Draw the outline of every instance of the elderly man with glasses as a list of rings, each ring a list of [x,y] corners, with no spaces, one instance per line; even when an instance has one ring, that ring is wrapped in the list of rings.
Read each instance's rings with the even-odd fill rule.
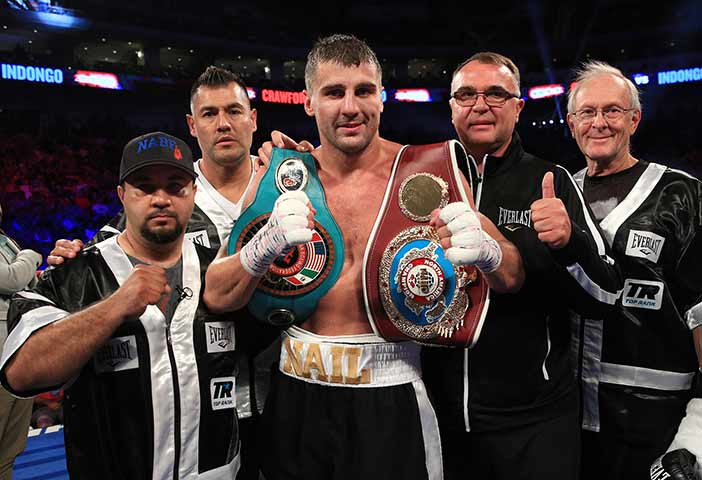
[[[659,478],[692,479],[695,456],[702,462],[702,387],[699,370],[702,347],[699,326],[702,322],[702,245],[702,183],[684,172],[639,160],[631,154],[630,142],[641,120],[641,104],[636,86],[619,70],[603,62],[588,62],[577,72],[576,85],[568,95],[568,124],[588,166],[575,175],[608,243],[612,247],[625,279],[621,299],[621,308],[616,317],[603,321],[585,318],[579,320],[582,326],[583,451],[583,478]]]
[[[436,402],[444,452],[445,478],[536,479],[574,479],[578,476],[580,441],[578,394],[570,348],[570,309],[575,309],[587,316],[602,315],[614,308],[619,287],[619,274],[608,255],[607,247],[572,177],[565,169],[526,153],[514,128],[525,103],[520,97],[518,69],[510,59],[495,53],[481,52],[468,59],[455,70],[451,86],[452,121],[463,145],[478,165],[478,185],[474,188],[476,205],[518,249],[524,263],[525,279],[520,292],[504,294],[494,293],[479,343],[471,350],[427,349],[424,353],[425,381]]]

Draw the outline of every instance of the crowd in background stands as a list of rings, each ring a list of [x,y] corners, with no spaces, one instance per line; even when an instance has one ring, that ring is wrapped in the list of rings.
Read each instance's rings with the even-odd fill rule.
[[[56,140],[37,142],[36,137],[27,135],[16,135],[8,137],[0,137],[0,179],[0,203],[3,208],[3,228],[24,248],[30,248],[41,253],[45,259],[57,238],[79,238],[85,240],[91,238],[97,229],[109,221],[120,208],[116,194],[115,183],[122,146],[103,138],[82,138],[74,143]]]
[[[19,134],[0,137],[0,203],[3,208],[2,228],[18,241],[22,247],[37,250],[45,259],[57,238],[77,238],[87,241],[120,210],[115,188],[124,137],[144,132],[131,132],[111,138],[100,136],[71,135],[39,140],[33,135]],[[691,123],[682,129],[679,122],[655,122],[645,123],[633,146],[633,154],[642,160],[653,161],[684,170],[698,177],[702,177],[702,147]],[[568,132],[561,128],[530,128],[526,121],[518,129],[525,143],[534,153],[557,162],[573,172],[583,167],[584,162]],[[423,137],[416,144],[440,140],[393,129],[384,135],[404,143],[412,140],[404,137]],[[293,130],[291,134],[305,134]],[[433,134],[444,136],[438,130]]]

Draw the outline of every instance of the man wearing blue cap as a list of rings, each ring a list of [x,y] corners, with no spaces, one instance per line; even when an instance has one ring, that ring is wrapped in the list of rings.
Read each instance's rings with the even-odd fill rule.
[[[212,259],[212,251],[184,240],[185,227],[193,210],[197,176],[189,147],[184,141],[159,131],[135,138],[126,145],[121,162],[118,195],[124,207],[126,225],[123,232],[82,251],[76,258],[44,273],[35,290],[19,293],[12,301],[8,316],[10,331],[0,362],[0,381],[14,396],[27,397],[63,386],[66,392],[64,407],[66,448],[69,473],[72,479],[194,478],[234,478],[239,467],[237,414],[233,395],[234,379],[233,323],[209,312],[201,301],[206,267]]]
[[[197,138],[202,157],[193,164],[197,177],[193,213],[185,226],[185,239],[216,250],[228,241],[229,235],[241,212],[243,200],[252,189],[258,158],[250,154],[254,133],[257,128],[257,110],[251,106],[247,93],[247,86],[239,76],[220,67],[210,66],[192,84],[190,96],[190,112],[186,118],[191,135]],[[258,451],[253,447],[258,415],[266,396],[269,364],[275,361],[276,349],[267,347],[278,335],[278,330],[259,323],[238,321],[238,357],[236,389],[235,395],[239,420],[242,454],[242,467],[239,478],[258,478]],[[67,259],[74,258],[83,247],[83,241],[60,239],[47,258],[48,265],[59,265]],[[109,224],[102,227],[91,244],[119,233],[125,229],[124,215],[121,211]],[[242,312],[234,314],[237,318],[247,314]],[[219,342],[212,338],[213,346]],[[228,348],[234,349],[233,342]]]

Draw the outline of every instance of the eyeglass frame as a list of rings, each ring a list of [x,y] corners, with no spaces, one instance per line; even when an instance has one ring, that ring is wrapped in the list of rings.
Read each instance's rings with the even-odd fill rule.
[[[570,114],[577,120],[582,123],[591,123],[595,121],[599,113],[602,115],[603,120],[608,121],[617,121],[622,119],[626,113],[638,110],[637,108],[623,108],[617,105],[612,105],[602,108],[598,108],[586,107],[578,110]],[[621,110],[621,116],[617,116],[616,118],[607,118],[605,111],[607,109],[614,109]],[[595,112],[594,116],[587,118],[582,117],[583,110],[594,110]]]
[[[492,87],[486,90],[480,91],[475,91],[475,102],[469,105],[463,104],[461,102],[456,96],[461,90],[465,90],[467,87],[461,87],[451,94],[451,98],[461,107],[470,108],[474,107],[477,103],[479,97],[482,96],[484,101],[487,106],[492,107],[503,107],[508,100],[515,98],[520,98],[520,96],[512,93],[502,88],[496,88]],[[502,92],[507,95],[502,101],[501,103],[496,104],[492,104],[488,102],[488,98],[486,93],[491,91],[494,92]]]

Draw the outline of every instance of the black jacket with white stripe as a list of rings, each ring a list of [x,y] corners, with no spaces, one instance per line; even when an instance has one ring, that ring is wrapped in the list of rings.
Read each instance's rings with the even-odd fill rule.
[[[123,323],[74,380],[64,387],[65,441],[69,473],[72,479],[205,479],[234,478],[239,464],[237,416],[233,395],[235,362],[233,322],[209,312],[202,301],[206,268],[216,252],[183,241],[183,273],[181,287],[192,290],[192,295],[180,301],[169,325],[157,306],[149,306],[138,320]],[[76,258],[57,268],[45,271],[35,290],[21,292],[14,297],[9,312],[10,331],[0,366],[0,377],[4,386],[9,389],[4,373],[6,363],[34,332],[110,295],[125,281],[133,268],[129,259],[113,237],[85,250]],[[30,396],[39,392],[15,392],[19,396]]]
[[[596,223],[572,177],[564,168],[526,153],[516,132],[503,158],[488,156],[483,160],[484,173],[474,191],[479,208],[520,251],[526,273],[524,286],[515,294],[492,294],[488,314],[477,345],[471,350],[425,349],[424,379],[436,402],[439,419],[445,428],[475,431],[497,430],[551,419],[578,408],[573,356],[570,347],[570,309],[586,315],[605,315],[614,308],[620,286],[620,277]],[[568,245],[559,250],[552,250],[538,239],[531,220],[531,204],[542,197],[542,179],[547,171],[553,172],[555,193],[564,203],[572,223],[572,234]]]
[[[279,337],[279,329],[262,324],[251,317],[246,308],[229,315],[241,320],[237,324],[239,343],[238,347],[239,363],[236,374],[237,378],[236,390],[237,408],[240,419],[251,417],[255,409],[262,410],[268,387],[268,376],[266,372],[269,368],[268,351],[263,355],[258,354]],[[242,200],[235,204],[226,199],[206,178],[202,172],[200,160],[193,165],[198,176],[195,181],[197,188],[193,212],[186,226],[185,238],[197,244],[216,250],[227,243],[233,227],[241,212]],[[94,244],[116,235],[125,229],[124,211],[120,211],[108,224],[102,227],[88,245]],[[250,379],[256,377],[256,388],[252,390]],[[253,169],[247,190],[251,187],[253,180]],[[258,157],[251,156],[252,163],[258,162]],[[253,372],[254,368],[259,372],[255,376]]]
[[[620,309],[615,317],[602,322],[599,317],[583,316],[582,323],[583,427],[589,430],[600,431],[601,409],[607,409],[607,418],[618,418],[623,426],[629,424],[624,418],[633,414],[629,405],[609,404],[603,401],[602,387],[622,392],[618,398],[640,394],[646,399],[681,397],[676,408],[670,408],[671,400],[667,400],[669,421],[666,427],[669,431],[654,430],[650,409],[635,421],[637,434],[659,438],[668,436],[667,444],[678,426],[673,417],[682,418],[697,366],[697,359],[690,330],[702,322],[702,182],[683,172],[650,162],[629,193],[600,223],[606,241],[611,245],[624,278]],[[574,176],[581,186],[585,175],[585,169]]]

